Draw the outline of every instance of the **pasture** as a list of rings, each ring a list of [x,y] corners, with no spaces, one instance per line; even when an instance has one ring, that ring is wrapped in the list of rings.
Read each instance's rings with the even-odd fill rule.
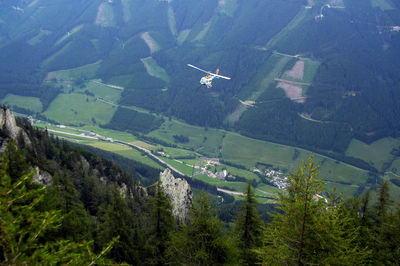
[[[16,106],[22,108],[27,109],[34,112],[41,112],[43,107],[41,102],[39,98],[35,97],[31,97],[23,96],[12,94],[7,94],[6,97],[1,100],[1,104],[4,104],[10,106]]]
[[[52,102],[48,108],[43,114],[50,119],[58,122],[62,124],[71,125],[71,124],[75,125],[107,124],[111,119],[116,109],[115,107],[95,99],[95,97],[77,93],[72,93],[70,94],[59,94],[56,99]]]
[[[346,155],[361,159],[365,161],[376,168],[380,171],[382,171],[391,164],[395,156],[391,154],[392,150],[400,147],[400,139],[388,138],[384,138],[369,144],[367,144],[355,139],[352,140],[346,152]]]

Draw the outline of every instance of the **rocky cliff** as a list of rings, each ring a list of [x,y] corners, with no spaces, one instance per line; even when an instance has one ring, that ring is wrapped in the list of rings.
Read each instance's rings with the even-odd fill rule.
[[[14,141],[18,142],[18,138],[20,134],[22,135],[23,139],[28,146],[30,146],[31,142],[25,131],[24,131],[19,127],[17,126],[16,122],[15,117],[11,110],[7,108],[1,106],[0,111],[0,129],[7,132],[7,135],[11,137]]]
[[[175,178],[171,172],[171,170],[167,168],[165,171],[160,174],[160,180],[161,186],[170,199],[173,206],[173,214],[176,218],[179,223],[184,222],[188,220],[190,210],[192,206],[192,191],[190,186],[186,180],[179,178]]]

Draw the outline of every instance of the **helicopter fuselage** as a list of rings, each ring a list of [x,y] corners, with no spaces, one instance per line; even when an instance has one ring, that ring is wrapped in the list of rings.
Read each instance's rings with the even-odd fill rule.
[[[207,86],[207,88],[213,87],[212,86],[212,81],[215,77],[216,79],[216,76],[208,75],[203,77],[202,77],[200,81],[200,84]]]

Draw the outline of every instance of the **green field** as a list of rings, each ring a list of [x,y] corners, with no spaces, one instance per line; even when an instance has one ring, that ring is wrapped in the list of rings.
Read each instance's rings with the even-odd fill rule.
[[[98,124],[107,124],[111,119],[113,115],[116,110],[116,108],[110,105],[100,101],[96,100],[96,98],[82,94],[76,93],[69,94],[59,94],[57,98],[51,103],[49,107],[44,113],[45,116],[52,120],[57,121],[62,124],[72,124],[76,125],[85,124],[94,124],[94,118],[97,125]]]
[[[367,144],[355,139],[352,140],[346,152],[346,155],[362,159],[376,168],[380,171],[382,171],[388,166],[389,166],[394,159],[394,155],[391,154],[391,151],[395,148],[400,148],[400,139],[388,138],[384,138],[369,144]]]
[[[313,81],[318,69],[320,65],[320,62],[312,60],[308,58],[302,58],[302,59],[304,62],[304,71],[303,82],[310,83]]]
[[[70,42],[68,43],[63,47],[59,50],[50,56],[45,60],[42,63],[42,67],[47,65],[58,56],[62,55],[64,53],[68,50],[69,46],[71,46],[72,43]]]
[[[164,168],[147,156],[142,155],[142,153],[130,147],[123,145],[115,143],[103,142],[94,142],[89,145],[91,146],[102,150],[109,151],[115,153],[124,157],[150,166],[161,170]]]
[[[70,37],[77,32],[83,28],[83,24],[79,25],[75,27],[71,30],[69,31],[55,43],[55,47],[56,46],[60,44],[65,40]]]
[[[170,80],[170,78],[165,70],[157,64],[157,63],[152,57],[142,58],[141,60],[143,63],[145,67],[148,74],[152,76],[160,79],[168,83]]]
[[[200,156],[199,154],[189,150],[176,148],[168,147],[163,147],[164,152],[165,152],[172,158],[180,157],[195,156],[197,157]]]
[[[10,106],[15,106],[30,110],[30,111],[37,112],[41,112],[43,107],[41,102],[39,98],[33,97],[22,96],[11,94],[7,94],[5,98],[1,100],[1,104],[4,104]]]
[[[299,167],[301,160],[306,160],[312,153],[308,151],[288,146],[266,142],[248,138],[236,134],[228,133],[224,139],[222,149],[222,159],[243,165],[250,169],[254,168],[257,162],[269,164],[285,172],[291,172]],[[320,172],[323,179],[328,180],[360,184],[365,182],[367,178],[367,172],[363,170],[344,163],[338,162],[334,160],[315,154],[314,162],[321,165]]]
[[[99,61],[95,63],[86,65],[71,69],[61,70],[48,73],[47,82],[56,82],[57,85],[63,85],[65,81],[71,81],[75,80],[79,78],[90,79],[94,77],[100,65]]]
[[[156,130],[149,133],[148,136],[157,138],[166,142],[173,144],[175,144],[173,136],[176,135],[183,135],[189,138],[189,142],[187,143],[179,144],[180,146],[185,148],[189,148],[211,157],[217,157],[219,152],[218,148],[221,144],[225,133],[223,131],[215,129],[209,129],[201,127],[188,125],[175,120],[169,121],[167,118],[166,121]]]
[[[257,79],[262,81],[256,86],[259,89],[255,91],[246,99],[255,101],[275,82],[275,78],[280,77],[290,61],[293,59],[289,57],[276,54],[272,54],[266,63],[259,71],[259,75],[263,75]]]
[[[193,168],[183,163],[178,162],[175,160],[168,158],[162,157],[161,159],[168,163],[169,164],[183,173],[188,176],[191,176]]]
[[[283,38],[290,32],[294,30],[304,19],[312,13],[311,9],[302,8],[299,12],[288,25],[269,41],[265,48],[266,49],[268,49],[274,46]]]

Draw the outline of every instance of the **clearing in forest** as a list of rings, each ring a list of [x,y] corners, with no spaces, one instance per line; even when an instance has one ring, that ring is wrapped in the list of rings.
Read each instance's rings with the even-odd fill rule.
[[[150,53],[152,54],[160,50],[160,47],[158,43],[150,36],[149,32],[145,32],[140,35],[142,36],[140,36],[149,48],[150,49]]]

